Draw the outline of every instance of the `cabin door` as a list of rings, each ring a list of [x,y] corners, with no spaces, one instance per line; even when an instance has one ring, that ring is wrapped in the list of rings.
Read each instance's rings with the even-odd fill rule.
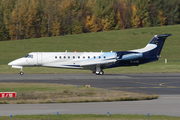
[[[42,53],[38,52],[37,55],[37,65],[41,65],[42,63]]]

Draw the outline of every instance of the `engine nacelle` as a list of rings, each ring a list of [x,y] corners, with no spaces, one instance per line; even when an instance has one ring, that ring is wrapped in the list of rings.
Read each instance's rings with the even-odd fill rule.
[[[123,55],[121,59],[122,60],[131,60],[138,59],[144,56],[143,55],[142,53],[130,53],[132,54]]]

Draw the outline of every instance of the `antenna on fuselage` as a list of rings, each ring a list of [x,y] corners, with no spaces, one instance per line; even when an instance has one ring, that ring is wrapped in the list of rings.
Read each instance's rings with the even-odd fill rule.
[[[68,50],[64,51],[67,52],[67,51]]]
[[[103,52],[103,50],[100,51]]]

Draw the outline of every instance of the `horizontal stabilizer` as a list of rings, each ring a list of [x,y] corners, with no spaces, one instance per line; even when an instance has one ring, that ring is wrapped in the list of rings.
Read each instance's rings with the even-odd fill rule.
[[[165,34],[163,35],[154,35],[158,38],[168,38],[166,37],[173,35],[171,34]]]

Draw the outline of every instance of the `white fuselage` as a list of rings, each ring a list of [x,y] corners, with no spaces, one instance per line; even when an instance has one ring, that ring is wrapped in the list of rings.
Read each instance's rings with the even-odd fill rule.
[[[13,66],[11,67],[15,67],[32,66],[38,66],[49,67],[66,68],[70,68],[87,69],[91,69],[91,66],[94,65],[99,64],[112,63],[116,61],[116,52],[32,52],[25,56],[25,57],[12,61],[12,62],[8,64]]]

